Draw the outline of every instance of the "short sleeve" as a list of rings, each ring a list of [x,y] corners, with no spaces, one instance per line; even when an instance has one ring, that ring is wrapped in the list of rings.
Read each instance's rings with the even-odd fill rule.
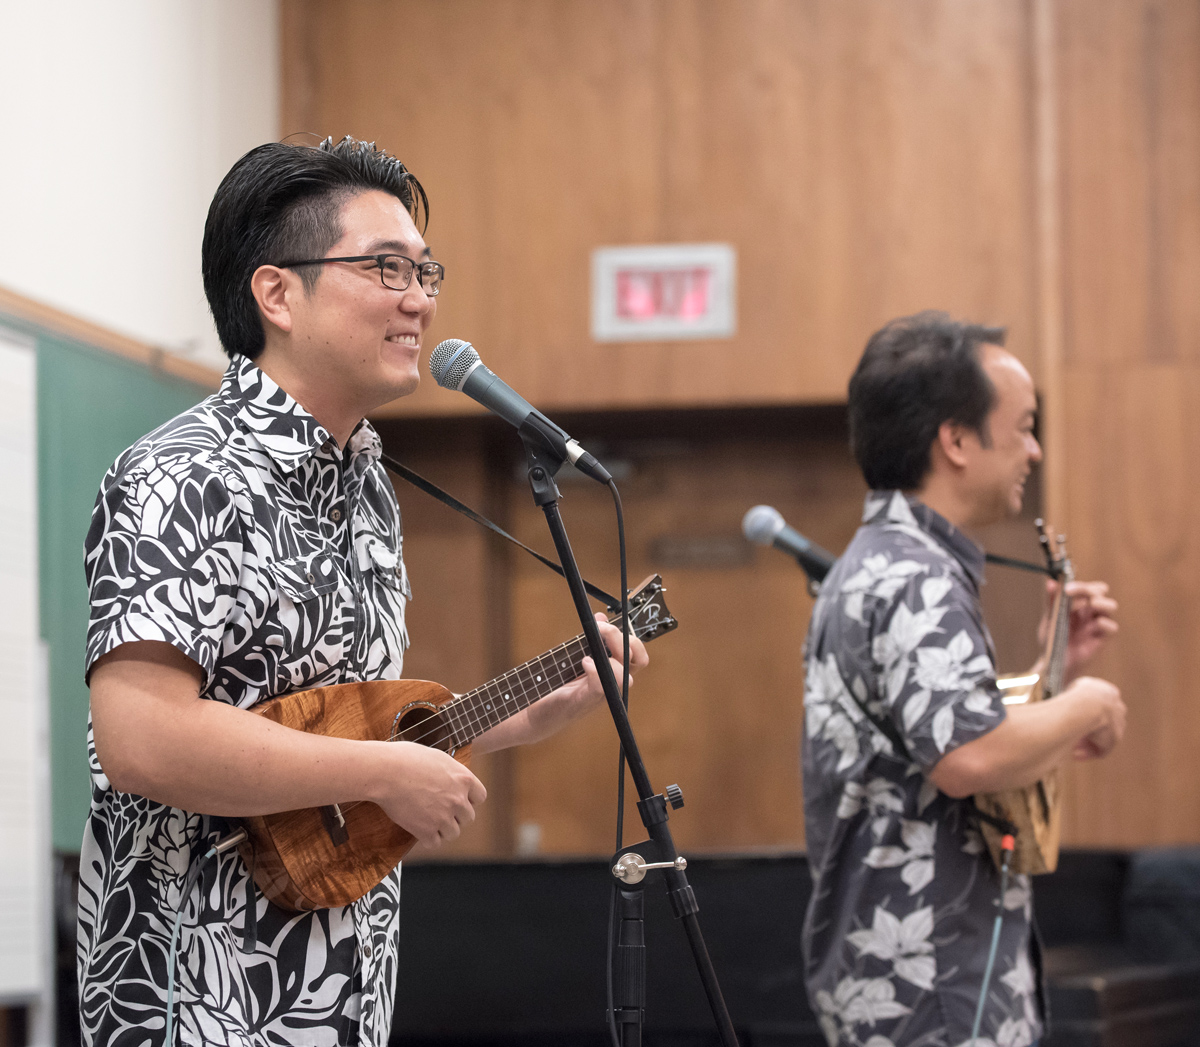
[[[99,657],[125,643],[149,640],[169,643],[200,665],[207,681],[215,666],[226,625],[235,608],[243,548],[242,530],[236,507],[223,478],[214,469],[191,458],[146,461],[103,487],[96,503],[84,551],[85,572],[91,601],[86,650],[86,675]]]
[[[889,617],[874,634],[872,656],[879,670],[884,702],[913,760],[927,772],[947,753],[997,727],[1005,717],[988,640],[976,599],[948,567],[942,572],[913,577],[891,605]]]

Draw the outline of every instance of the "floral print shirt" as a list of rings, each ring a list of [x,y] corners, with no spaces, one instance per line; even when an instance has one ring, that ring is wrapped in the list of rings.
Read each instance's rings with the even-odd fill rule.
[[[150,639],[174,645],[203,669],[202,698],[246,708],[286,692],[341,682],[399,678],[408,641],[404,614],[409,591],[402,556],[400,517],[373,428],[363,422],[342,450],[320,424],[247,358],[232,362],[217,393],[139,441],[116,461],[102,483],[84,550],[91,605],[86,661],[89,671],[99,657],[125,643]],[[236,849],[210,860],[197,887],[182,896],[188,867],[228,826],[112,788],[98,761],[89,731],[92,801],[81,854],[78,954],[83,1039],[88,1046],[127,1047],[163,1044],[170,931],[181,907],[183,919],[176,963],[176,1043],[192,1045],[327,1047],[349,1043],[384,1046],[390,1032],[399,932],[399,868],[359,901],[342,909],[293,914],[272,905],[252,886]],[[242,952],[248,892],[257,913],[257,943],[249,954]]]
[[[1005,715],[995,678],[994,654],[978,601],[985,556],[978,546],[929,507],[898,492],[871,492],[866,501],[862,526],[821,587],[807,641],[803,757],[806,834],[814,888],[803,931],[807,986],[811,1002],[831,1047],[956,1047],[969,1042],[997,907],[1000,880],[971,816],[972,800],[956,800],[940,792],[926,776],[943,755],[999,726]],[[1013,876],[1004,897],[1001,935],[977,1047],[1028,1047],[1041,1033],[1031,929],[1031,894],[1028,876]]]

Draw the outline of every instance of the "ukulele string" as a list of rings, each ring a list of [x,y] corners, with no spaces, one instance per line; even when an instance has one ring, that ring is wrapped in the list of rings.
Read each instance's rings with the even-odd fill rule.
[[[546,694],[582,675],[581,664],[585,649],[583,637],[579,637],[508,672],[471,692],[446,703],[439,711],[445,711],[444,721],[453,732],[458,727],[465,728],[468,741],[501,722],[513,713],[519,711]],[[504,711],[496,719],[491,714],[494,704]],[[409,729],[399,735],[393,735],[389,740],[409,740],[402,737]],[[515,699],[517,705],[516,709],[508,709]]]
[[[453,736],[455,728],[448,718],[438,715],[450,707],[484,692],[482,688],[452,700],[425,719],[389,737],[387,742],[407,741],[419,744],[429,744],[445,736],[447,729]],[[506,689],[511,693],[515,693],[521,709],[526,708],[550,690],[541,691],[537,686],[527,688],[522,684]],[[459,715],[458,722],[469,729],[483,727],[470,735],[472,739],[494,724],[488,722],[484,727],[484,720],[476,716],[466,717]],[[558,672],[559,681],[551,686],[552,690],[580,677],[583,671],[576,671],[572,677]],[[358,800],[338,805],[344,814],[366,801]],[[576,670],[580,670],[580,661],[572,659],[567,664]],[[532,695],[532,699],[527,702],[523,701]]]
[[[456,723],[470,733],[467,742],[507,718],[507,714],[493,723],[491,717],[477,711],[480,699],[491,697],[493,702],[510,701],[515,693],[519,711],[546,694],[582,675],[581,664],[584,650],[583,637],[577,638],[513,669],[485,685],[445,704],[437,711],[447,713],[435,727],[435,731],[447,725],[453,733]],[[413,739],[405,737],[410,731],[423,727],[427,720],[390,736],[389,741],[423,741],[431,735],[425,733]],[[532,701],[524,701],[532,695]],[[491,709],[490,703],[484,708]]]
[[[587,653],[586,636],[579,635],[540,656],[512,669],[479,688],[458,697],[440,707],[436,713],[414,725],[390,736],[386,741],[409,741],[422,744],[449,726],[452,732],[455,726],[449,722],[452,717],[471,732],[470,739],[502,721],[506,716],[492,724],[489,718],[473,712],[476,696],[484,696],[491,692],[498,698],[516,692],[518,702],[532,694],[539,697],[584,675],[581,667],[582,659]],[[545,690],[538,686],[527,687],[522,681],[523,676],[527,678],[534,669],[541,669],[548,681],[552,673],[558,677],[558,682]],[[448,714],[425,731],[424,726],[444,712]],[[405,737],[416,729],[424,731],[415,737]],[[533,683],[541,685],[541,675]],[[640,635],[634,627],[634,635]]]
[[[534,701],[553,690],[583,675],[582,666],[586,638],[581,635],[543,655],[511,670],[491,683],[496,684],[514,678],[518,684],[503,689],[505,693],[516,693],[519,704],[531,695]],[[465,710],[470,708],[469,700],[486,692],[492,685],[485,685],[445,704],[427,718],[388,737],[387,742],[406,741],[425,745],[445,734],[447,728],[453,735],[454,729],[449,716],[444,717],[439,714],[462,704]],[[522,671],[536,667],[542,668],[549,684],[550,671],[540,664],[552,655],[559,665],[550,665],[560,680],[544,691],[538,686],[526,686],[521,681]],[[467,718],[460,709],[455,710],[459,724],[471,729],[481,727],[485,730],[495,724],[488,722],[484,728],[484,718],[472,714]],[[338,805],[344,814],[365,801],[358,800]],[[519,706],[523,709],[531,705],[530,701]],[[472,734],[473,738],[484,732],[480,730]],[[413,732],[420,732],[411,737],[406,737]]]
[[[461,724],[471,729],[483,726],[483,718],[473,713],[468,717],[461,714],[464,709],[469,710],[473,699],[493,686],[514,679],[518,685],[498,689],[504,693],[516,693],[518,703],[533,693],[535,702],[541,696],[582,676],[582,659],[586,653],[586,637],[581,634],[538,657],[510,670],[490,683],[458,697],[442,706],[427,718],[388,737],[387,742],[406,741],[421,744],[434,740],[449,727],[452,733],[454,728],[449,725],[449,717],[440,717],[441,712],[453,710]],[[521,681],[522,674],[536,666],[543,668],[543,675],[549,677],[550,673],[543,664],[548,661],[560,681],[548,690],[539,692],[540,687],[526,687]],[[358,800],[339,804],[342,814],[367,801]],[[640,633],[635,623],[636,611],[631,617],[632,633],[640,638]],[[484,731],[480,730],[471,735],[472,740]],[[421,732],[412,737],[405,737],[414,731]],[[531,701],[520,707],[527,708]],[[431,719],[438,721],[430,726]],[[568,676],[564,668],[573,674]],[[463,709],[454,709],[461,704]],[[487,727],[495,726],[489,722]]]
[[[533,692],[535,700],[583,675],[582,660],[588,653],[586,636],[581,634],[536,658],[530,660],[477,689],[447,703],[439,711],[448,711],[443,723],[454,717],[471,732],[468,741],[507,718],[508,712],[492,723],[491,718],[473,712],[479,706],[475,696],[492,696],[494,701],[510,699],[510,693],[517,693],[519,702]],[[644,605],[635,608],[630,615],[631,634],[641,639],[645,626],[638,620]],[[551,675],[557,676],[559,680],[547,689],[540,686],[526,687],[522,680],[528,678],[538,668],[542,675],[535,676],[534,683],[541,686],[543,674],[550,683]],[[411,740],[401,735],[422,725],[419,724],[387,739],[391,741],[401,740],[422,741],[431,735],[425,734]],[[515,711],[528,706],[529,702]]]

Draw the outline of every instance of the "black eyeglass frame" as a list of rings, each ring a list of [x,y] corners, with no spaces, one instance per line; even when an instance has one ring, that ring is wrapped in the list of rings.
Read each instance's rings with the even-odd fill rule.
[[[430,297],[436,297],[440,292],[440,282],[445,279],[445,267],[441,263],[431,260],[419,263],[406,256],[391,252],[372,255],[328,257],[279,263],[278,268],[290,268],[307,265],[341,262],[373,261],[377,264],[380,274],[381,284],[388,289],[399,291],[407,290],[410,285],[413,274],[417,274],[419,286]],[[412,265],[408,280],[403,287],[393,287],[384,280],[384,261],[388,258],[400,258]],[[422,270],[424,266],[436,266],[438,270],[438,288],[431,292],[425,288]]]

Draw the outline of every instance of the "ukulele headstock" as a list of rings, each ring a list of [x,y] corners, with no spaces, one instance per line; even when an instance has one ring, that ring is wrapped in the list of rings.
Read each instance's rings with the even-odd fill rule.
[[[1035,522],[1040,545],[1046,560],[1048,574],[1055,580],[1060,582],[1073,580],[1073,569],[1066,547],[1066,536],[1060,533],[1055,539],[1043,519],[1038,518]]]
[[[678,622],[670,613],[663,598],[664,590],[661,576],[656,574],[646,579],[629,595],[629,619],[633,635],[642,640],[654,639],[678,627]],[[617,606],[607,608],[610,623],[617,624],[621,616],[621,608]]]

